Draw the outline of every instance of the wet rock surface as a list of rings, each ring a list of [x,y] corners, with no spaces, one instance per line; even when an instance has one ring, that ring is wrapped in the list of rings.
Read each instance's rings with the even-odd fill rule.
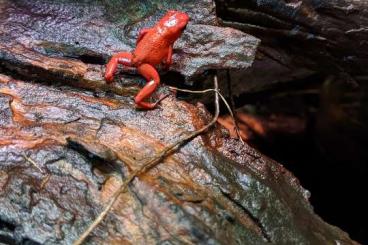
[[[131,172],[156,153],[188,132],[200,128],[210,120],[210,115],[201,104],[193,105],[178,100],[172,96],[164,100],[159,108],[151,111],[135,110],[132,96],[142,78],[132,75],[123,74],[124,84],[116,83],[108,88],[103,79],[103,64],[110,54],[118,50],[132,47],[137,31],[157,19],[164,9],[176,7],[192,13],[193,23],[187,29],[178,45],[174,59],[176,69],[188,78],[207,69],[230,67],[244,68],[251,64],[258,40],[233,29],[216,27],[213,2],[209,1],[179,3],[168,1],[162,6],[157,2],[140,2],[127,5],[111,5],[114,1],[107,2],[91,1],[0,1],[0,71],[0,88],[0,242],[10,244],[72,244],[103,208],[114,191]],[[300,186],[297,179],[279,164],[267,158],[251,148],[225,136],[222,128],[217,126],[209,132],[197,138],[166,158],[157,166],[131,183],[128,192],[122,194],[109,215],[91,235],[86,244],[183,244],[261,244],[265,243],[286,244],[355,244],[345,232],[324,222],[314,214],[308,201],[309,193]],[[123,18],[118,10],[127,6],[143,10],[136,16]],[[203,42],[214,43],[210,50],[203,49],[206,59],[194,51],[207,45],[197,43],[200,34],[207,38]],[[237,47],[239,52],[230,54],[231,47]],[[234,37],[220,43],[224,36]],[[132,35],[119,35],[118,30]]]
[[[67,88],[54,88],[40,84],[15,80],[1,75],[1,130],[0,167],[1,179],[0,210],[1,236],[13,242],[22,242],[29,240],[42,244],[71,244],[99,212],[121,180],[118,173],[128,176],[129,172],[166,145],[176,140],[184,133],[200,127],[210,118],[201,106],[195,106],[170,98],[164,101],[162,107],[153,111],[139,111],[132,109],[132,105],[120,96],[97,98],[90,92],[75,91]],[[308,193],[300,186],[295,178],[278,164],[266,158],[247,146],[222,136],[219,128],[194,140],[145,175],[134,181],[122,196],[112,212],[93,234],[89,242],[99,244],[104,242],[158,243],[163,242],[217,244],[231,243],[252,244],[271,242],[279,244],[288,242],[322,244],[332,243],[336,240],[346,244],[353,243],[344,232],[325,223],[314,214],[308,202]],[[126,158],[135,160],[137,166],[128,166],[123,162]]]

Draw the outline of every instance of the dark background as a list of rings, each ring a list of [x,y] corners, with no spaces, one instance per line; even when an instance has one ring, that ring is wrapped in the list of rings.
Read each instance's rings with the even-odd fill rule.
[[[253,81],[252,73],[258,72],[266,74],[273,72],[266,66],[262,72],[253,67],[249,73],[240,71],[231,72],[232,84],[236,91],[243,90],[243,92],[232,95],[235,109],[241,113],[247,113],[266,120],[272,115],[297,118],[304,122],[305,128],[296,132],[282,132],[275,130],[265,135],[252,134],[248,142],[265,154],[281,163],[297,176],[303,186],[312,193],[310,200],[316,212],[327,222],[337,226],[349,233],[352,239],[368,245],[368,229],[366,219],[367,215],[366,186],[368,186],[368,126],[368,96],[367,75],[359,68],[365,64],[359,60],[348,65],[339,55],[343,53],[345,57],[358,49],[352,38],[350,46],[338,47],[338,44],[327,48],[311,41],[301,39],[296,42],[288,36],[282,37],[283,33],[277,31],[298,26],[307,32],[329,36],[328,31],[320,33],[320,26],[326,25],[325,30],[341,21],[341,31],[345,28],[343,23],[352,24],[342,12],[337,16],[334,8],[328,9],[328,2],[322,1],[318,8],[310,1],[303,1],[303,4],[308,5],[320,14],[320,23],[316,24],[303,20],[304,16],[296,14],[295,19],[287,19],[281,10],[271,7],[278,5],[271,0],[268,8],[264,8],[253,1],[225,1],[217,0],[217,14],[224,23],[233,27],[240,26],[245,31],[263,40],[259,50],[277,50],[280,59],[285,58],[290,72],[286,76],[303,67],[312,70],[313,75],[306,75],[300,78],[285,77],[284,82],[264,81],[267,86],[247,88],[248,84]],[[357,18],[362,22],[367,15],[360,14]],[[271,17],[281,21],[277,25]],[[322,2],[326,2],[325,9],[321,8]],[[346,74],[341,73],[341,67],[346,70]],[[342,39],[346,36],[340,35],[335,37]],[[256,60],[255,64],[265,62]],[[281,26],[287,22],[290,26]]]

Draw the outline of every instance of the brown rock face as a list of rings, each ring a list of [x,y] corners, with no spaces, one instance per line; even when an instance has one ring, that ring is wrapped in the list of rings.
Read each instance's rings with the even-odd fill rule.
[[[185,132],[194,130],[205,123],[208,116],[202,109],[171,98],[164,101],[162,107],[153,111],[137,111],[120,97],[95,98],[92,93],[65,88],[55,88],[39,84],[15,80],[1,75],[1,134],[0,138],[1,180],[1,222],[8,225],[1,231],[7,239],[14,241],[32,240],[39,243],[71,243],[93,219],[121,180],[119,173],[125,177],[143,161],[171,142],[175,141]],[[278,164],[266,159],[250,148],[222,136],[221,131],[216,130],[211,133],[196,139],[168,158],[147,174],[134,181],[127,192],[123,194],[106,220],[93,235],[90,241],[100,242],[104,241],[117,242],[122,240],[134,243],[155,243],[165,241],[177,241],[193,243],[206,243],[210,241],[219,245],[226,241],[246,243],[261,242],[314,241],[321,244],[335,238],[348,243],[350,239],[339,230],[326,224],[313,214],[307,200],[308,193],[298,185],[297,180]],[[135,160],[137,166],[127,166],[123,159]],[[313,227],[319,230],[318,236],[314,235]]]

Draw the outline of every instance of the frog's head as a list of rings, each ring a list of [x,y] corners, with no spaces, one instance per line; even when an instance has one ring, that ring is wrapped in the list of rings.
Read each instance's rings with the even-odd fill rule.
[[[165,15],[159,22],[159,26],[167,31],[169,35],[178,38],[182,32],[185,28],[190,19],[188,15],[186,13],[174,10],[169,10]]]

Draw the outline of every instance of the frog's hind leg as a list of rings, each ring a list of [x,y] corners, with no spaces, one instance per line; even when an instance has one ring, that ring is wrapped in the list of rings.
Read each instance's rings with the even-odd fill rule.
[[[108,82],[112,82],[113,80],[114,73],[115,73],[117,69],[117,65],[120,64],[130,67],[132,66],[132,53],[126,52],[121,52],[112,56],[112,57],[106,66],[105,77],[106,81]]]
[[[166,97],[166,96],[161,98],[157,101],[154,103],[147,102],[143,101],[144,99],[149,98],[156,89],[160,83],[160,78],[158,73],[154,67],[152,65],[148,64],[142,64],[137,68],[139,73],[147,80],[147,84],[139,91],[135,98],[135,102],[137,106],[145,109],[153,109],[160,101]]]

